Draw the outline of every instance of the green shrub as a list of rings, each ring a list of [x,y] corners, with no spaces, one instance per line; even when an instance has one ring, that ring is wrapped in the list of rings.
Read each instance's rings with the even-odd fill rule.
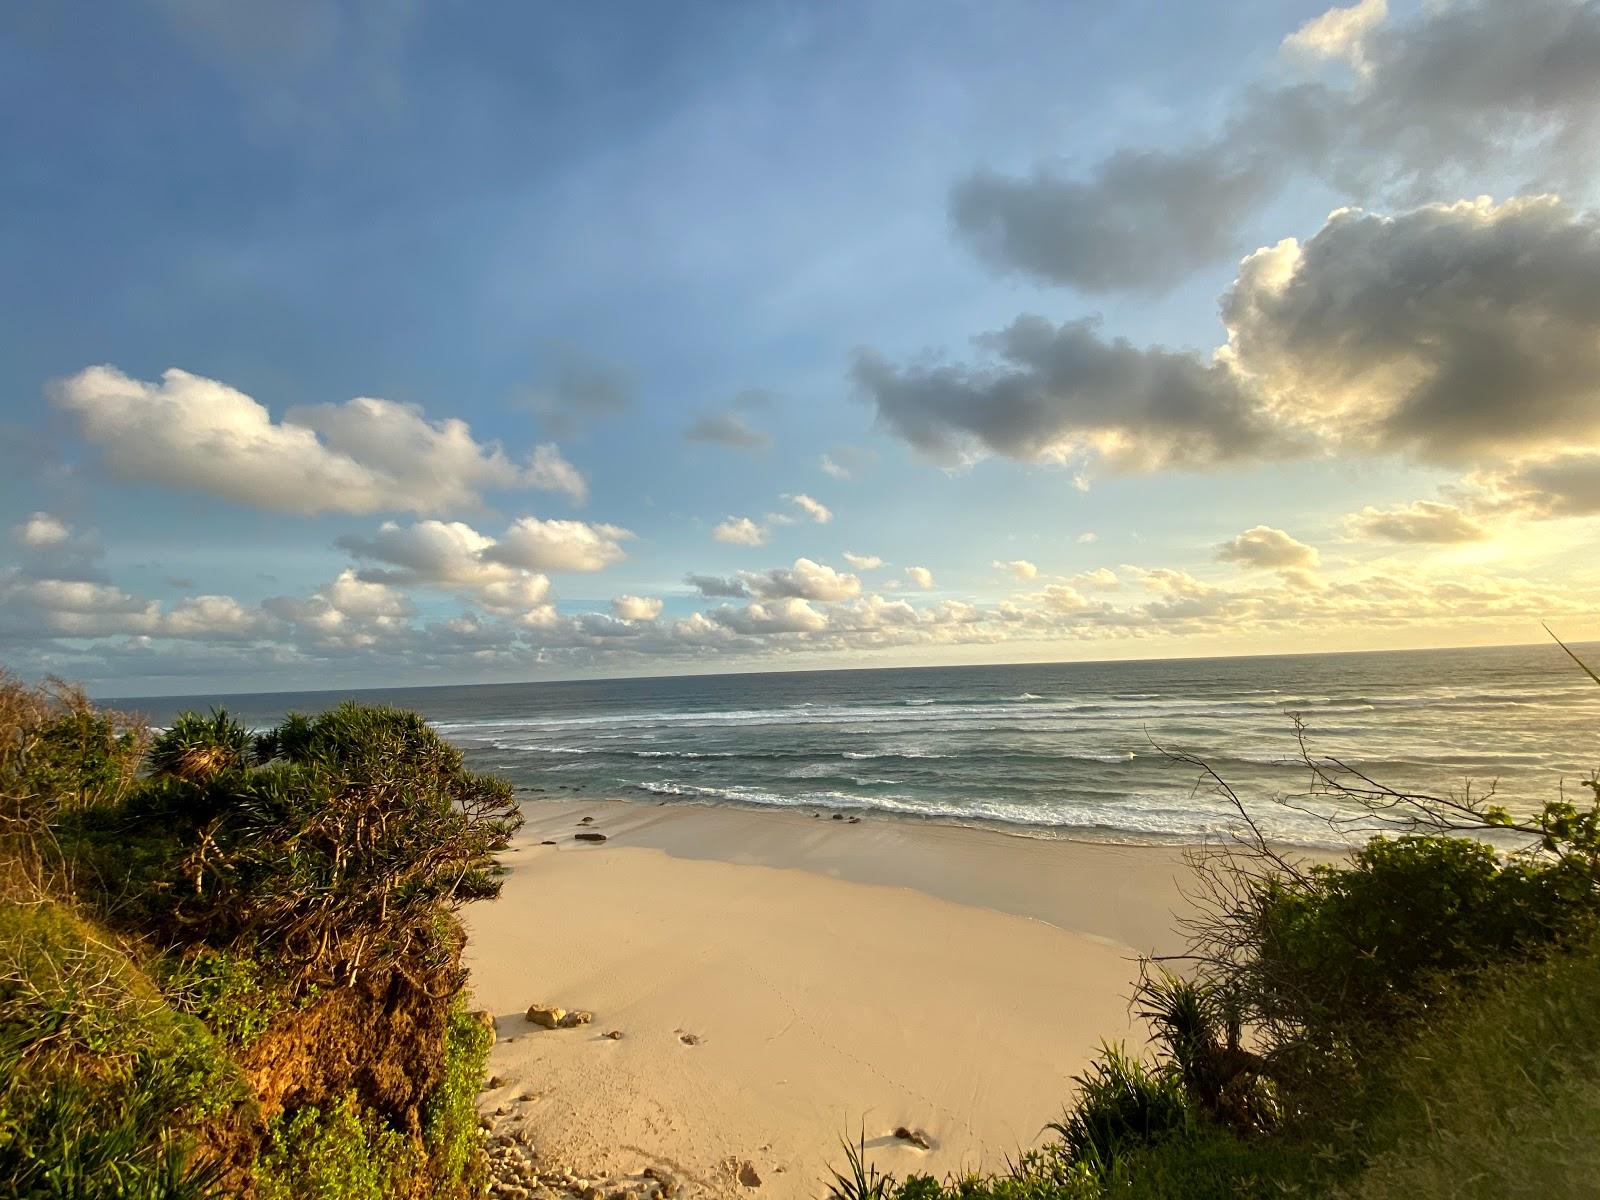
[[[1088,1163],[1103,1174],[1128,1150],[1190,1132],[1195,1122],[1178,1073],[1163,1066],[1151,1066],[1127,1053],[1124,1047],[1104,1043],[1101,1055],[1086,1072],[1074,1078],[1079,1097],[1061,1120],[1046,1126],[1060,1134],[1070,1161]]]
[[[249,732],[222,709],[213,709],[209,716],[204,717],[192,712],[181,713],[170,727],[158,734],[151,744],[148,759],[152,773],[203,785],[228,772],[241,770],[250,763],[252,740]]]
[[[222,1113],[243,1098],[242,1082],[233,1066],[200,1023],[168,1007],[147,977],[98,930],[55,904],[43,903],[0,908],[0,1189],[0,1194],[35,1197],[182,1197],[205,1195],[214,1176],[189,1162],[192,1134],[200,1121]]]
[[[266,766],[244,771],[246,734],[223,715],[173,724],[187,733],[169,749],[177,766],[132,800],[115,822],[117,837],[132,841],[158,830],[186,849],[180,861],[148,860],[159,876],[138,887],[146,903],[131,916],[140,926],[256,958],[300,984],[349,983],[359,974],[406,961],[454,958],[457,934],[444,917],[461,904],[499,894],[493,854],[504,847],[521,820],[507,783],[465,770],[460,754],[414,713],[347,703],[314,718],[292,717],[256,744],[255,755],[272,755]]]
[[[202,949],[182,958],[162,964],[160,975],[163,990],[177,1008],[200,1019],[216,1037],[232,1048],[244,1049],[264,1033],[278,1014],[291,1006],[289,994],[280,980],[275,986],[264,977],[263,970],[255,960],[235,953]]]
[[[1594,927],[1597,894],[1571,893],[1565,872],[1548,863],[1502,860],[1491,846],[1457,836],[1374,837],[1344,866],[1315,865],[1301,881],[1271,880],[1262,898],[1255,978],[1267,985],[1256,1001],[1278,1021],[1295,1023],[1315,1036],[1387,1028],[1420,1014],[1465,975],[1548,946],[1585,939]]]
[[[269,1124],[267,1138],[257,1162],[255,1179],[257,1200],[382,1200],[393,1192],[395,1183],[416,1169],[416,1151],[403,1135],[385,1125],[375,1115],[362,1112],[354,1095],[349,1094],[327,1109],[309,1106],[282,1115]]]
[[[1468,1000],[1448,1007],[1407,1050],[1385,1066],[1373,1091],[1374,1107],[1362,1122],[1361,1143],[1367,1169],[1336,1193],[1348,1200],[1370,1200],[1398,1196],[1414,1200],[1526,1197],[1553,1200],[1594,1196],[1600,1170],[1600,950],[1588,948],[1502,969]]]
[[[482,1131],[476,1109],[476,1098],[482,1087],[493,1036],[458,1001],[451,1014],[446,1040],[443,1074],[424,1106],[423,1143],[429,1157],[429,1172],[435,1182],[435,1196],[470,1196],[479,1195],[486,1180],[486,1165],[483,1155]]]

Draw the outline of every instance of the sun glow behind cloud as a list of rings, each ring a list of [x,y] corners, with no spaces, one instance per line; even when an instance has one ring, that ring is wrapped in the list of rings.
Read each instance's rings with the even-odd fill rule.
[[[482,178],[461,195],[447,173],[330,228],[303,226],[309,204],[248,224],[224,248],[195,242],[178,268],[147,269],[176,314],[152,334],[143,311],[82,326],[109,331],[98,343],[63,323],[47,357],[58,377],[14,377],[8,443],[17,448],[0,582],[4,660],[30,672],[141,682],[291,684],[306,678],[375,682],[797,665],[1172,654],[1530,640],[1543,620],[1581,622],[1600,514],[1600,223],[1593,147],[1600,144],[1600,12],[1567,0],[1458,4],[1393,13],[1379,0],[1251,31],[1272,66],[1256,79],[1217,79],[1216,122],[1177,123],[1159,147],[1117,105],[1104,106],[1109,142],[1056,145],[1045,106],[969,81],[974,105],[925,162],[907,149],[872,185],[907,188],[848,212],[836,196],[882,152],[842,135],[886,118],[868,103],[844,123],[803,84],[776,98],[800,45],[840,86],[920,88],[904,31],[797,18],[794,44],[761,46],[760,70],[719,63],[715,81],[605,155],[578,157],[524,179]],[[299,324],[232,341],[264,293],[312,305],[336,277],[328,246],[408,265],[357,303],[327,310],[330,344],[403,316],[408,305],[448,322],[457,302],[473,316],[414,352],[401,333],[363,360],[343,361]],[[360,130],[419,140],[428,107],[376,104],[346,81],[328,115],[350,158],[409,180]],[[257,94],[217,119],[264,142],[312,127]],[[293,159],[307,195],[333,197],[359,177],[331,153]],[[764,158],[720,159],[747,119]],[[140,129],[168,172],[161,107]],[[884,55],[868,70],[848,47],[882,34]],[[398,54],[386,67],[398,87],[428,87]],[[1039,58],[1040,98],[1070,84]],[[94,235],[159,245],[101,219]],[[474,363],[517,360],[495,387]],[[526,98],[484,87],[526,124]],[[884,126],[883,146],[922,145],[899,126]],[[194,317],[214,301],[228,330]],[[654,308],[614,315],[637,292]],[[795,157],[784,189],[762,185]],[[436,231],[425,247],[396,229]]]

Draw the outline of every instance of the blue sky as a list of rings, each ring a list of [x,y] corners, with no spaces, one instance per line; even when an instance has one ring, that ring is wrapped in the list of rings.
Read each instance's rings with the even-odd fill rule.
[[[1600,406],[1593,380],[1599,253],[1584,147],[1600,121],[1595,5],[1537,0],[1517,20],[1506,5],[1132,4],[240,4],[168,0],[137,5],[21,4],[0,17],[0,149],[7,164],[0,334],[2,660],[27,675],[56,670],[112,694],[902,662],[993,661],[1530,640],[1547,618],[1586,632]],[[702,594],[689,575],[727,580],[723,596]],[[356,397],[386,401],[351,429]]]

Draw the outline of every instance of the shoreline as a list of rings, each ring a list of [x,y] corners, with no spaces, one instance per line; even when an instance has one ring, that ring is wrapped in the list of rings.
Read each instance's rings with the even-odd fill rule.
[[[1037,838],[969,827],[864,816],[858,821],[786,811],[618,800],[524,800],[526,826],[504,859],[509,869],[501,899],[466,911],[474,1003],[495,1014],[497,1038],[480,1107],[497,1129],[581,1174],[635,1174],[648,1166],[674,1174],[690,1195],[796,1198],[820,1196],[828,1166],[842,1162],[841,1137],[862,1135],[879,1165],[903,1175],[993,1167],[1039,1141],[1103,1038],[1139,1041],[1126,1005],[1141,953],[1177,949],[1173,918],[1188,870],[1180,848]],[[522,1017],[533,1003],[592,1011],[592,1025],[544,1031]],[[898,1126],[927,1132],[926,1151],[892,1136]],[[603,844],[574,841],[584,828],[606,835]],[[746,1164],[762,1182],[756,1188],[738,1179]]]

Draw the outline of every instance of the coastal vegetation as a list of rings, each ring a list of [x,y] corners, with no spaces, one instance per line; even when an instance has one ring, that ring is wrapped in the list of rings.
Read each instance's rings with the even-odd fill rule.
[[[1194,855],[1197,912],[1187,920],[1188,954],[1144,963],[1133,1006],[1150,1030],[1146,1053],[1110,1043],[1077,1082],[1077,1096],[1045,1146],[1021,1154],[1004,1173],[947,1178],[886,1176],[867,1161],[864,1143],[846,1147],[847,1167],[835,1174],[831,1200],[1198,1200],[1299,1195],[1347,1200],[1589,1196],[1600,1172],[1600,854],[1600,782],[1586,781],[1578,801],[1563,797],[1516,816],[1488,793],[1425,795],[1391,789],[1345,764],[1303,753],[1312,783],[1305,795],[1278,800],[1314,813],[1359,842],[1347,859],[1314,863],[1276,847],[1261,833],[1245,803],[1198,759],[1178,754],[1234,806],[1247,833]]]
[[[254,735],[225,713],[187,714],[157,733],[54,682],[34,688],[1,678],[0,703],[0,1196],[357,1200],[483,1195],[488,1172],[476,1106],[492,1035],[465,1007],[459,906],[499,893],[496,860],[521,820],[505,783],[466,771],[460,755],[413,713],[349,704]],[[1103,1045],[1043,1143],[995,1175],[886,1175],[858,1141],[828,1188],[834,1200],[1195,1200],[1293,1195],[1345,1199],[1586,1195],[1600,1170],[1600,784],[1517,813],[1489,794],[1425,795],[1391,790],[1346,765],[1305,754],[1312,787],[1292,803],[1357,840],[1350,856],[1319,862],[1288,853],[1260,831],[1247,804],[1201,762],[1179,755],[1238,811],[1244,835],[1194,856],[1196,900],[1184,955],[1145,963],[1132,1002],[1151,1034],[1148,1046]]]
[[[226,714],[186,715],[155,735],[135,719],[96,709],[77,690],[54,683],[32,688],[3,676],[0,698],[0,1196],[166,1198],[241,1195],[273,1200],[479,1195],[485,1169],[474,1103],[491,1037],[464,1009],[460,905],[498,893],[495,858],[520,822],[507,784],[465,771],[460,755],[413,713],[348,703],[316,717],[291,716],[270,732],[254,736]]]

